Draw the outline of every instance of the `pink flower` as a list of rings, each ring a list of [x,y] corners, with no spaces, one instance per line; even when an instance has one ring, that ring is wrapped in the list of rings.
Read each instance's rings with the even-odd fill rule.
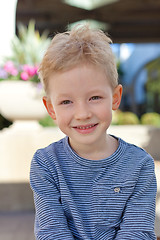
[[[38,75],[38,65],[30,65],[26,64],[24,65],[14,64],[14,62],[10,61],[8,61],[3,65],[3,69],[1,66],[0,70],[2,70],[3,70],[3,73],[5,73],[6,78],[11,79],[16,79],[16,78],[21,80],[28,81],[39,82]],[[0,73],[0,79],[2,79],[1,75],[5,75],[3,74],[1,74],[2,71]]]
[[[10,73],[12,76],[17,76],[18,74],[18,70],[15,68],[13,68]]]
[[[23,68],[24,71],[27,72],[30,77],[33,77],[37,72],[37,68],[33,66],[28,65],[24,65]]]
[[[9,61],[5,63],[4,68],[6,72],[11,73],[14,68],[15,68],[13,62]]]
[[[17,76],[18,75],[18,71],[15,67],[13,63],[14,62],[9,61],[5,63],[7,64],[4,65],[4,70],[8,73],[13,76]]]
[[[37,76],[38,74],[38,68],[39,68],[37,64],[35,67],[34,65],[35,73]]]
[[[27,72],[22,72],[20,76],[21,76],[21,79],[25,81],[29,80],[29,76]]]

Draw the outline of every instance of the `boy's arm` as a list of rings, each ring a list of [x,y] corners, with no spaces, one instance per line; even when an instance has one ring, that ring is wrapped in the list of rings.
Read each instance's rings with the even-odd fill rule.
[[[36,210],[35,219],[35,233],[36,239],[45,240],[43,239],[56,240],[75,240],[71,232],[68,227],[67,220],[64,214],[60,201],[60,194],[53,178],[45,163],[45,160],[43,156],[39,156],[38,151],[32,159],[30,175],[30,184],[34,194],[35,210]]]
[[[122,222],[120,226],[120,228],[115,238],[115,240],[156,240],[156,237],[154,232],[155,210],[155,203],[157,186],[156,183],[156,179],[154,171],[154,164],[153,159],[151,159],[148,154],[147,158],[148,158],[142,168],[139,177],[138,181],[135,188],[134,192],[128,201],[124,212]]]

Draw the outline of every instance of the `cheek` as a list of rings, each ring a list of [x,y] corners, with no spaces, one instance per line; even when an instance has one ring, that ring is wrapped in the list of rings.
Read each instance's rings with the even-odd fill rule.
[[[101,106],[97,107],[96,111],[98,116],[99,116],[100,119],[104,121],[108,121],[109,120],[110,121],[112,117],[112,107],[107,105],[103,105],[105,106]]]
[[[67,123],[66,125],[65,119],[61,118],[57,118],[56,121],[56,123],[59,129],[65,134],[66,134],[66,129]]]
[[[108,110],[110,111],[103,112],[101,116],[101,119],[106,122],[108,123],[109,122],[110,123],[112,119],[112,111]]]
[[[70,120],[70,119],[69,115],[67,111],[57,110],[56,113],[56,121],[58,125],[58,126],[63,127],[63,126],[68,124]]]

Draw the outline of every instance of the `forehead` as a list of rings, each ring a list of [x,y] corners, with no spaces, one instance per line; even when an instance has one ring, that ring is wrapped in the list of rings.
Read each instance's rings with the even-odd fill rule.
[[[49,82],[49,91],[53,91],[55,92],[59,90],[60,88],[60,91],[65,92],[65,90],[69,90],[78,89],[79,91],[84,88],[89,89],[100,88],[105,86],[110,85],[109,80],[108,80],[104,70],[102,68],[89,64],[85,64],[87,65],[82,64],[82,65],[77,66],[65,71],[54,73],[50,75]]]

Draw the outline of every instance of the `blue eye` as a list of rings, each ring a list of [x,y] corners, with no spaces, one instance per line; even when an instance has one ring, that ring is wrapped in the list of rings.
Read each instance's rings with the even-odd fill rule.
[[[90,98],[92,99],[90,100],[98,100],[102,98],[99,96],[94,96]]]
[[[69,100],[65,100],[61,102],[61,104],[66,105],[71,103],[71,101]]]

